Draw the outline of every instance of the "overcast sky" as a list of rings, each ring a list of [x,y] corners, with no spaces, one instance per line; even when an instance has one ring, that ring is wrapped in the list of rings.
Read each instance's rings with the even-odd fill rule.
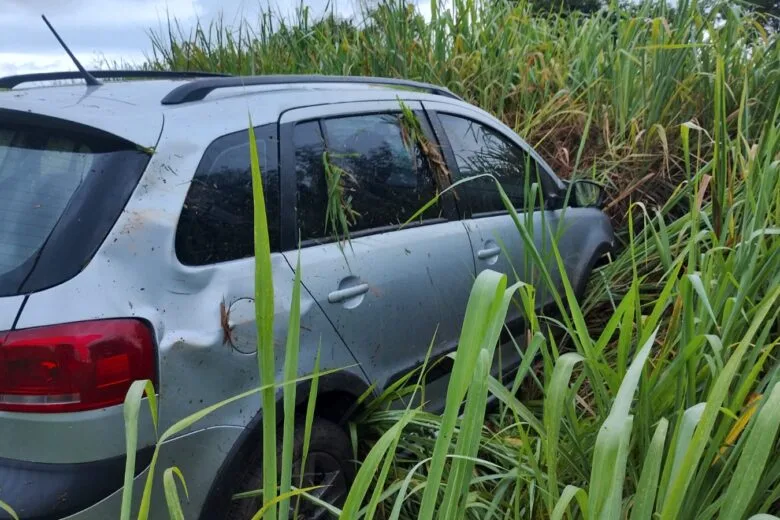
[[[111,61],[143,62],[144,53],[151,53],[148,31],[159,27],[166,19],[166,13],[176,17],[186,28],[199,18],[205,23],[222,13],[226,22],[242,16],[254,19],[261,5],[267,6],[269,0],[0,0],[0,77],[11,74],[58,70],[73,70],[73,66],[39,16],[44,13],[60,35],[87,68],[92,68],[104,58]],[[285,13],[291,13],[300,0],[270,0],[275,10]],[[337,11],[343,16],[349,16],[354,12],[357,0],[336,0]],[[310,6],[314,14],[322,14],[329,0],[304,0],[305,4]],[[421,0],[420,9],[424,16],[429,14],[428,0]]]

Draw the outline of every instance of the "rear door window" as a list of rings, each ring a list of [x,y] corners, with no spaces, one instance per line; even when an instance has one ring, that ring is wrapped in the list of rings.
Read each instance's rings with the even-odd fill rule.
[[[208,147],[195,173],[180,216],[176,237],[176,252],[180,261],[186,265],[204,265],[245,258],[254,257],[254,212],[248,131],[244,130],[217,139]],[[272,251],[279,251],[280,231],[277,124],[269,124],[255,129],[256,138],[264,189],[269,236]]]
[[[294,135],[298,192],[298,224],[302,241],[325,238],[329,236],[324,224],[328,201],[328,191],[323,154],[327,149],[329,163],[343,172],[344,201],[351,209],[350,233],[384,228],[404,223],[436,195],[436,186],[426,158],[416,144],[405,139],[398,114],[384,113],[333,118],[296,125]],[[439,217],[439,205],[433,205],[421,216],[422,220]]]

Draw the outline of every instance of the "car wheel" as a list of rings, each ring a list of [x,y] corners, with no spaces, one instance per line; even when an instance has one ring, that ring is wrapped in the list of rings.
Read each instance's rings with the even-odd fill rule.
[[[306,458],[306,467],[303,473],[303,487],[322,486],[322,488],[312,491],[312,495],[337,507],[342,506],[355,475],[355,467],[350,440],[343,428],[328,420],[320,418],[315,418],[312,425],[308,454]],[[241,477],[231,495],[262,488],[262,447],[258,446],[246,460],[241,470]],[[232,500],[226,520],[250,520],[262,506],[263,502],[261,496],[252,498]],[[301,477],[301,465],[303,457],[304,431],[304,421],[301,416],[296,422],[293,444],[292,486],[298,487]],[[296,520],[317,520],[328,517],[328,513],[305,498],[301,497]],[[281,430],[277,442],[277,453],[279,468],[281,461],[282,441]],[[289,518],[293,519],[296,502],[295,497],[290,500],[290,513]]]

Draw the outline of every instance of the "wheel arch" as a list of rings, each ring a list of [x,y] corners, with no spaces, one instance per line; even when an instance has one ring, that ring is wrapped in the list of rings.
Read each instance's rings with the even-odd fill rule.
[[[212,520],[221,518],[220,514],[226,511],[230,498],[226,493],[235,486],[235,478],[242,463],[251,448],[261,442],[262,434],[262,410],[259,410],[246,426],[226,456],[210,488],[198,517],[201,520]],[[364,379],[353,373],[342,371],[319,377],[315,415],[342,425],[359,410],[359,398],[371,388]],[[306,409],[312,384],[311,379],[296,384],[296,411],[300,412]],[[276,403],[277,425],[281,425],[284,415],[283,401],[280,395]]]
[[[603,240],[596,245],[591,254],[587,256],[583,267],[578,273],[578,278],[574,287],[575,294],[578,300],[581,300],[584,296],[592,273],[594,269],[605,263],[605,259],[606,255],[614,253],[614,245],[612,241],[607,240]]]

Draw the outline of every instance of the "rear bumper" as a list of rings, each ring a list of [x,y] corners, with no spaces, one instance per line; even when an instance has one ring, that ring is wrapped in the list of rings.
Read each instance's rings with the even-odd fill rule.
[[[126,459],[125,455],[98,461],[73,464],[52,464],[20,461],[0,458],[0,498],[10,505],[21,519],[40,520],[59,519],[90,507],[122,488]],[[153,446],[139,451],[136,457],[136,474],[149,466],[153,452]],[[4,520],[12,517],[0,511],[0,519]]]
[[[157,462],[148,518],[152,520],[169,518],[161,477],[165,469],[175,466],[183,473],[190,496],[189,501],[185,498],[183,490],[179,488],[182,509],[186,518],[197,518],[214,479],[227,454],[242,432],[244,428],[232,426],[217,426],[189,433],[164,442],[160,448]],[[0,498],[18,511],[20,519],[112,520],[120,518],[123,488],[124,457],[118,457],[119,478],[116,490],[101,498],[96,490],[101,489],[103,494],[108,488],[98,479],[105,478],[88,470],[90,464],[51,464],[52,467],[71,467],[77,469],[85,475],[72,478],[74,493],[86,487],[91,503],[84,497],[84,506],[67,514],[63,509],[49,510],[50,516],[29,516],[31,511],[20,510],[28,504],[37,505],[36,501],[51,504],[62,499],[62,487],[49,484],[43,471],[26,476],[17,472],[13,474],[13,482],[7,480],[11,474],[5,466],[0,465]],[[141,450],[136,467],[138,472],[133,484],[131,517],[136,519],[144,487],[149,471],[148,462],[152,451]],[[0,512],[0,520],[9,518]],[[36,467],[50,465],[46,464],[32,464]],[[71,504],[76,503],[72,496],[66,498],[71,498]],[[36,479],[28,483],[29,478]],[[21,499],[27,499],[23,505]]]

